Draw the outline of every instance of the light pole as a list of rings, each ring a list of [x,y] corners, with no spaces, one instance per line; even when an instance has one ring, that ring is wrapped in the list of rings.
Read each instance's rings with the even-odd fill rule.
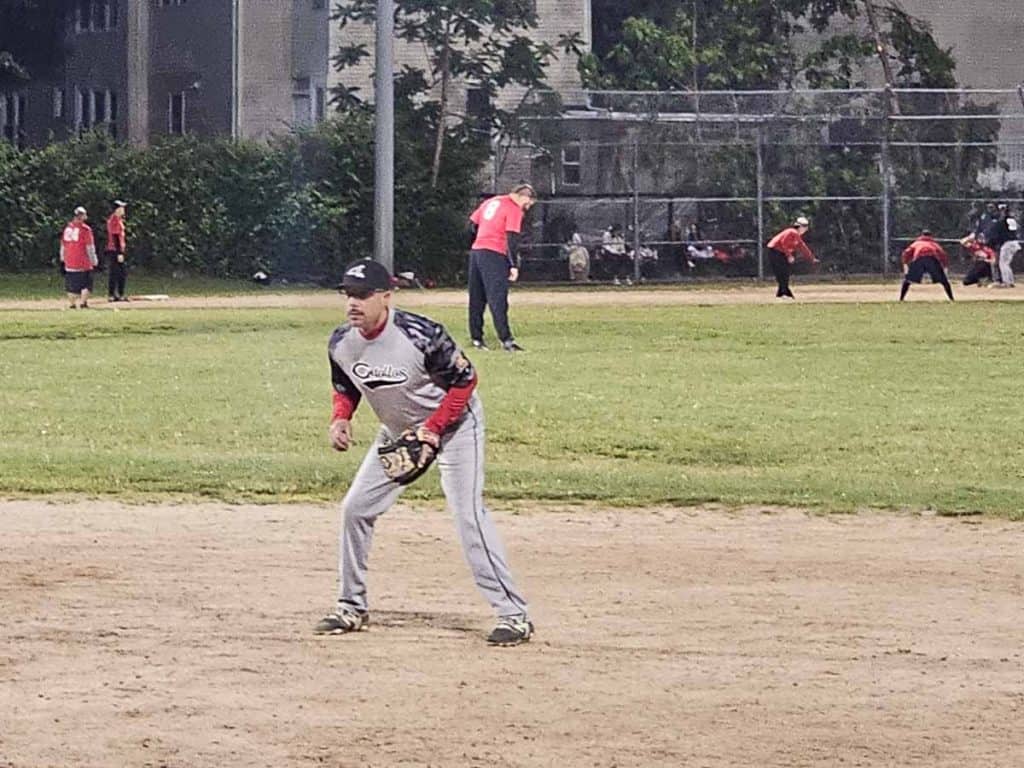
[[[377,0],[375,58],[375,134],[374,259],[393,272],[394,264],[394,95],[393,83],[394,61],[394,0]]]

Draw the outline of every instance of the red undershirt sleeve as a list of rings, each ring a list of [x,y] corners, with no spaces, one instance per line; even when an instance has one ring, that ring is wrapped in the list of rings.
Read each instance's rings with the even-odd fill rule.
[[[478,379],[475,374],[470,382],[465,385],[457,387],[452,387],[448,390],[437,409],[424,423],[424,427],[438,435],[443,434],[445,430],[456,422],[461,416],[477,384]]]
[[[354,412],[357,404],[345,394],[335,391],[333,393],[333,405],[332,422],[340,419],[349,420]]]

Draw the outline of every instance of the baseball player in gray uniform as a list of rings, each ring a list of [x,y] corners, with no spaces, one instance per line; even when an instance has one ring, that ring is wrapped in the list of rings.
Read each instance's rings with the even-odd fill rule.
[[[328,345],[335,405],[329,433],[332,447],[343,452],[352,444],[350,417],[364,396],[382,424],[342,503],[339,561],[339,593],[336,609],[316,625],[317,634],[340,634],[363,630],[369,625],[366,573],[375,522],[399,497],[405,487],[388,477],[378,455],[378,449],[411,429],[419,440],[436,450],[443,492],[457,525],[464,553],[478,587],[498,615],[498,623],[486,640],[492,645],[513,646],[529,641],[534,631],[525,600],[514,583],[501,540],[483,500],[484,468],[484,413],[476,391],[477,373],[443,326],[427,318],[391,307],[391,276],[381,264],[365,258],[349,265],[339,288],[346,294],[348,323],[335,330]]]

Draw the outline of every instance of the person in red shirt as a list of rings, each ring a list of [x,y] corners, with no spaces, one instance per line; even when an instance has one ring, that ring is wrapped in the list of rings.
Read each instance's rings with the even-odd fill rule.
[[[993,267],[996,263],[997,257],[995,251],[986,244],[985,236],[971,233],[960,240],[961,246],[973,256],[975,260],[962,281],[965,286],[977,284],[981,286],[981,281],[985,279],[993,280]]]
[[[126,242],[124,220],[125,210],[127,203],[121,200],[114,200],[115,209],[106,222],[107,242],[105,251],[108,267],[108,297],[111,302],[126,301],[125,295],[126,273]]]
[[[60,246],[60,259],[65,279],[65,288],[69,298],[71,310],[79,307],[88,309],[88,300],[93,284],[92,271],[98,263],[92,230],[86,222],[88,213],[84,207],[80,206],[74,210],[74,217],[65,227],[62,232]]]
[[[952,289],[945,272],[949,262],[948,254],[934,238],[929,230],[923,229],[919,237],[910,244],[902,253],[902,260],[904,275],[899,301],[904,300],[911,283],[920,284],[925,273],[930,275],[933,283],[941,283],[950,301],[954,300]]]
[[[509,283],[518,280],[518,251],[524,215],[536,202],[536,192],[530,183],[518,183],[509,194],[492,197],[484,201],[469,217],[474,236],[469,259],[468,281],[469,297],[469,329],[473,347],[483,350],[487,349],[483,336],[483,319],[485,306],[489,306],[496,332],[505,350],[510,352],[523,351],[514,339],[508,323],[508,299]]]
[[[811,250],[804,241],[803,237],[809,228],[809,222],[804,216],[798,216],[795,221],[793,226],[783,230],[774,236],[767,244],[770,265],[778,285],[776,298],[794,298],[789,286],[791,266],[795,261],[797,252],[807,260],[813,263],[818,263]]]

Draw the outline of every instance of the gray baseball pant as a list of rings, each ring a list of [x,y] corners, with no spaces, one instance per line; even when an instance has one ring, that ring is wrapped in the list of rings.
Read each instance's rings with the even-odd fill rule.
[[[491,516],[483,504],[484,462],[484,425],[482,408],[474,405],[469,408],[460,426],[452,433],[443,438],[436,463],[440,471],[442,488],[450,511],[454,516],[465,556],[478,587],[499,618],[527,616],[527,604],[512,579],[504,548]],[[404,489],[386,476],[377,455],[377,449],[389,435],[383,427],[367,453],[342,503],[342,517],[339,548],[339,608],[363,612],[368,610],[366,579],[368,560],[376,520],[396,502]]]
[[[1017,252],[1021,250],[1021,244],[1017,241],[1008,241],[1001,246],[999,257],[999,267],[1003,284],[1010,286],[1014,286],[1014,276],[1012,268],[1012,261]]]

